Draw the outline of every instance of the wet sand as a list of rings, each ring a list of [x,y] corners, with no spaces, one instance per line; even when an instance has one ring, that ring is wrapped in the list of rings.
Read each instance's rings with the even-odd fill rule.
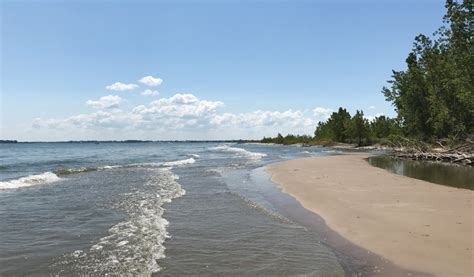
[[[366,249],[400,267],[410,270],[413,277],[425,272],[437,276],[474,276],[473,244],[474,240],[473,227],[473,191],[443,186],[390,173],[382,169],[370,166],[365,159],[370,154],[350,154],[345,155],[299,159],[275,164],[268,167],[273,181],[281,185],[282,190],[296,198],[305,208],[320,215],[330,228],[359,247],[344,247],[351,251],[350,255],[364,255]],[[394,275],[381,269],[380,276]]]

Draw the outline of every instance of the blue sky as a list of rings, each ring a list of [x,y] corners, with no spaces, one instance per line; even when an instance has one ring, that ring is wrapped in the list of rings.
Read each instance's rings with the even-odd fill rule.
[[[403,69],[405,59],[415,36],[420,33],[430,34],[441,25],[445,1],[425,0],[402,0],[316,1],[44,1],[1,1],[1,139],[38,140],[103,139],[221,139],[254,138],[282,133],[313,133],[316,122],[324,119],[330,111],[344,105],[351,111],[362,108],[368,117],[379,114],[394,116],[393,109],[380,92],[394,69]],[[105,88],[117,82],[137,85],[133,90],[119,91]],[[148,83],[138,81],[150,75]],[[156,95],[141,95],[144,90]]]

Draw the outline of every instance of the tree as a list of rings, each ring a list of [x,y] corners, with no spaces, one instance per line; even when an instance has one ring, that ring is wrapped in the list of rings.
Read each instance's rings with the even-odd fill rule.
[[[377,139],[387,138],[391,135],[395,135],[400,134],[400,129],[397,121],[396,120],[382,115],[383,116],[375,117],[370,123],[370,127],[372,136]]]
[[[406,59],[407,71],[393,71],[392,80],[389,80],[390,88],[384,87],[382,91],[387,99],[394,105],[405,134],[425,139],[453,136],[465,136],[474,133],[474,65],[473,24],[472,2],[465,0],[462,4],[449,0],[446,3],[447,12],[443,22],[449,26],[440,27],[432,39],[424,35],[416,36],[413,48]]]
[[[340,107],[338,111],[331,114],[330,118],[325,122],[319,122],[317,127],[315,133],[316,138],[323,140],[331,140],[341,142],[346,142],[348,138],[348,131],[350,123],[351,117],[345,108]]]
[[[357,110],[355,115],[352,117],[349,130],[350,136],[352,138],[356,140],[359,146],[363,145],[363,141],[369,142],[367,141],[369,141],[370,128],[369,130],[369,123],[368,121],[365,117],[364,119],[364,115],[363,111],[361,111]]]
[[[282,144],[284,140],[283,136],[279,133],[278,134],[275,140],[275,143]]]
[[[335,140],[342,142],[346,142],[348,137],[348,130],[351,118],[350,114],[348,113],[346,109],[340,107],[337,113],[333,113],[333,115],[328,121],[332,128]]]

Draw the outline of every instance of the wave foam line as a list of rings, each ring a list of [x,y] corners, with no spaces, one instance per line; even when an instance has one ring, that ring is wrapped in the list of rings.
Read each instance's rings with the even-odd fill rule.
[[[266,154],[257,152],[253,152],[246,150],[242,148],[232,147],[228,145],[222,145],[212,148],[214,150],[219,150],[228,152],[232,152],[244,157],[246,157],[252,159],[260,159],[268,155]]]
[[[192,164],[196,162],[196,160],[192,157],[190,158],[181,160],[166,162],[165,162],[161,165],[165,167],[170,167],[183,165]]]
[[[145,183],[135,191],[121,195],[124,197],[113,206],[128,213],[128,219],[113,226],[108,230],[108,234],[97,241],[90,249],[78,250],[64,255],[52,265],[53,271],[61,271],[65,268],[70,271],[101,276],[150,276],[154,273],[160,271],[158,260],[166,256],[164,242],[169,236],[167,229],[169,223],[163,216],[164,210],[163,205],[170,202],[174,199],[185,195],[185,191],[177,181],[179,176],[166,169],[162,169],[155,172],[156,175],[150,176],[150,180]]]
[[[12,180],[0,182],[0,190],[3,189],[13,189],[23,187],[27,187],[42,184],[49,183],[57,181],[61,179],[55,174],[51,172],[45,172],[41,174],[27,176]]]
[[[173,161],[165,162],[161,163],[161,162],[137,163],[128,164],[122,165],[110,165],[94,167],[65,168],[53,172],[60,176],[88,172],[107,170],[122,168],[132,168],[155,167],[169,167],[180,166],[194,163],[197,161],[194,159],[200,156],[192,154],[192,157],[187,159]]]

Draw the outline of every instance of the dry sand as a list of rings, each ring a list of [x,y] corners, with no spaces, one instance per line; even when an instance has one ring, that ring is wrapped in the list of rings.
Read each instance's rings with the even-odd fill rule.
[[[354,243],[383,257],[402,267],[415,271],[430,273],[436,276],[474,276],[474,241],[473,224],[474,210],[473,206],[474,192],[469,190],[453,188],[390,173],[385,170],[371,166],[365,159],[370,154],[348,154],[344,155],[298,159],[270,165],[268,169],[272,176],[272,180],[281,185],[283,191],[295,197],[306,208],[320,215],[333,230]]]

